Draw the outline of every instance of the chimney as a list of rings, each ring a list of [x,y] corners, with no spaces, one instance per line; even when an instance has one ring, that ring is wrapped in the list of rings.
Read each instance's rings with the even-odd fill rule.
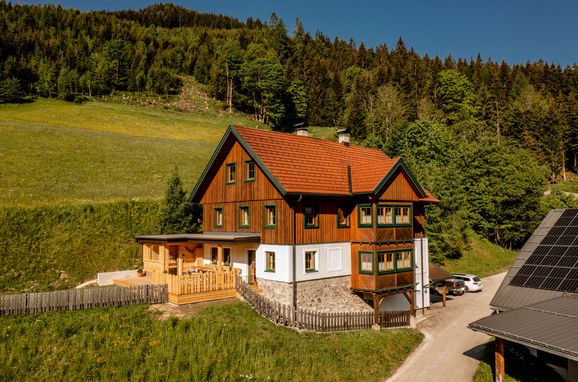
[[[306,122],[302,122],[294,125],[294,127],[296,135],[301,136],[308,136],[308,128],[305,123]]]
[[[338,138],[338,142],[346,146],[349,146],[350,136],[349,131],[348,133],[347,129],[338,129],[337,132]]]

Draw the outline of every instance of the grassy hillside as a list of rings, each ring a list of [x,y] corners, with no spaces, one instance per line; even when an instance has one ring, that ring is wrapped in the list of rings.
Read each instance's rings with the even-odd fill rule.
[[[95,277],[98,272],[135,268],[139,266],[141,261],[140,248],[132,236],[139,234],[156,233],[158,201],[122,201],[88,205],[46,206],[31,208],[12,207],[0,208],[0,240],[3,244],[0,248],[0,292],[29,291],[44,290],[71,287],[81,282]]]
[[[483,277],[502,272],[508,270],[517,255],[516,251],[506,249],[495,244],[485,239],[470,231],[468,234],[469,245],[462,257],[454,260],[448,259],[443,266],[450,272],[471,273]]]
[[[44,204],[83,203],[122,198],[157,198],[163,195],[166,179],[174,166],[178,166],[186,186],[190,189],[204,167],[226,128],[230,124],[256,125],[253,121],[241,116],[220,115],[210,112],[187,113],[155,107],[116,103],[92,102],[77,104],[54,100],[40,99],[32,103],[0,105],[0,205],[22,205],[26,206]]]
[[[274,325],[251,310],[247,304],[241,302],[204,309],[191,319],[161,321],[155,320],[144,306],[139,306],[0,318],[0,381],[53,381],[58,380],[89,381],[236,381],[245,380],[268,381],[382,381],[394,371],[422,339],[422,335],[411,329],[322,334],[302,333]]]

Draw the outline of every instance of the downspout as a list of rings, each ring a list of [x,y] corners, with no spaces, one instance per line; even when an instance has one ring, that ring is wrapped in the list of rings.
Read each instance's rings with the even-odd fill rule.
[[[424,275],[425,269],[424,260],[424,256],[423,249],[424,251],[423,243],[424,233],[426,232],[422,232],[420,243],[421,251],[420,249],[421,263],[421,268],[422,266],[421,275],[421,293],[422,297],[421,298],[422,306],[421,311],[422,309],[422,315],[424,314],[425,310],[425,292]],[[428,268],[429,266],[429,260],[428,262]],[[429,281],[428,279],[428,283],[429,285]]]
[[[295,319],[296,321],[297,307],[297,295],[296,272],[296,205],[302,201],[302,193],[294,204],[293,209],[293,238],[292,249],[293,253],[292,260],[292,276],[293,302],[293,306],[295,314]]]

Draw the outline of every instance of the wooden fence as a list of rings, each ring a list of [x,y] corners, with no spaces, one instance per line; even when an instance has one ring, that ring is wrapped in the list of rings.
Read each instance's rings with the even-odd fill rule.
[[[166,303],[168,298],[167,285],[140,285],[131,287],[119,287],[113,286],[109,287],[76,289],[48,292],[30,293],[0,296],[0,316],[31,313],[78,310],[102,307],[108,307],[144,303]]]
[[[257,293],[247,284],[239,278],[237,282],[237,289],[239,293],[256,311],[276,324],[312,331],[321,332],[348,331],[354,330],[369,329],[374,325],[374,316],[373,312],[353,312],[331,313],[297,309],[297,311],[291,306],[282,304],[268,299]],[[381,313],[379,317],[379,326],[387,328],[409,326],[410,322],[409,311],[387,311]]]
[[[404,311],[385,311],[380,313],[379,322],[380,326],[385,328],[404,327],[410,325],[410,313],[408,309]]]
[[[236,289],[239,270],[235,269],[227,270],[181,275],[174,275],[157,272],[153,272],[151,281],[155,284],[168,284],[168,293],[178,295],[184,295],[225,290],[230,289]]]

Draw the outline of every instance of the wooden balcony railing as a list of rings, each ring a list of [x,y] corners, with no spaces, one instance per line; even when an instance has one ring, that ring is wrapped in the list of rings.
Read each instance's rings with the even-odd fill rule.
[[[236,289],[237,285],[237,278],[240,273],[239,269],[233,268],[229,270],[214,271],[203,273],[197,273],[181,275],[174,275],[157,272],[153,272],[152,277],[153,284],[168,284],[168,294],[180,295],[184,295],[225,290]]]

